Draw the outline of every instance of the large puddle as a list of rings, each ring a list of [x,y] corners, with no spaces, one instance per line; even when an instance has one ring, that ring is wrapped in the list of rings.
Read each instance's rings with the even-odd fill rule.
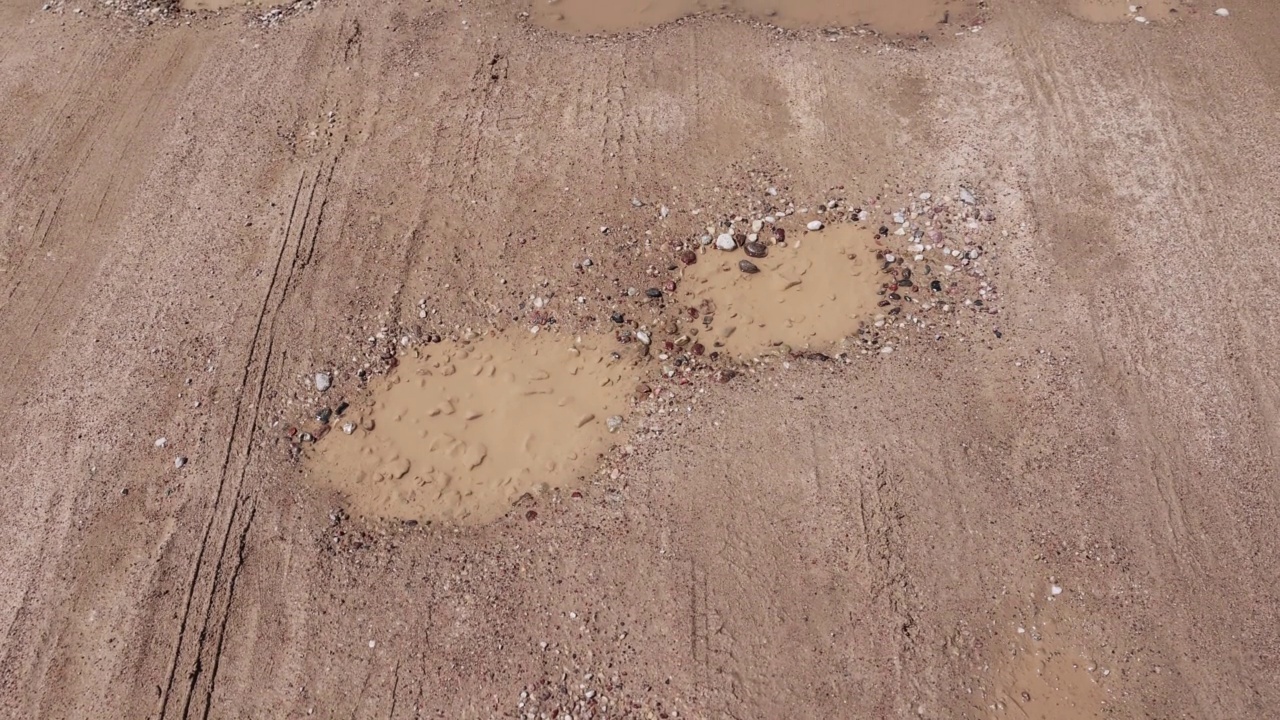
[[[681,287],[684,301],[699,312],[705,326],[698,338],[711,351],[719,351],[737,359],[758,354],[771,348],[830,349],[874,315],[881,300],[878,278],[884,260],[877,253],[872,230],[852,224],[841,224],[811,232],[802,227],[783,232],[780,243],[771,227],[762,227],[758,233],[736,234],[745,244],[726,251],[731,243],[712,244],[698,262],[687,267]]]
[[[362,412],[353,409],[332,421],[334,429],[317,445],[309,467],[319,481],[347,495],[354,512],[367,517],[483,523],[501,517],[524,492],[537,492],[544,484],[557,487],[595,469],[600,455],[610,447],[611,432],[621,430],[627,395],[635,386],[635,370],[629,363],[615,358],[604,344],[543,335],[533,337],[485,338],[470,344],[447,342],[422,346],[373,388],[372,405]]]
[[[703,12],[727,12],[793,29],[811,28],[869,26],[879,32],[891,35],[913,35],[934,31],[948,23],[970,22],[979,4],[976,0],[532,0],[531,17],[540,25],[562,32],[577,34],[615,33],[651,27]]]

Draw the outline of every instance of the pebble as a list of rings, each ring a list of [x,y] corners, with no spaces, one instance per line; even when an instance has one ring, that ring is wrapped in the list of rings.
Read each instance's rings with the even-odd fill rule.
[[[725,251],[733,251],[737,246],[732,235],[728,233],[718,235],[715,241],[715,246],[719,249]]]
[[[666,219],[671,211],[669,209],[666,205],[661,206],[659,214],[661,219]]]
[[[612,433],[617,431],[621,426],[623,422],[623,418],[617,414],[613,416],[609,416],[606,420],[606,424],[609,432]]]
[[[767,254],[767,246],[757,241],[749,242],[744,246],[744,250],[747,255],[754,258],[764,258]]]
[[[332,379],[330,373],[315,373],[314,381],[316,389],[321,392],[327,391],[331,386]]]
[[[175,458],[174,463],[175,468],[182,468],[187,463],[188,459],[184,456],[179,456]]]
[[[1222,17],[1228,17],[1230,13],[1228,9],[1224,8],[1219,8],[1215,10],[1215,15]]]
[[[739,268],[743,273],[750,274],[754,274],[759,272],[759,268],[749,260],[744,259],[739,261]]]
[[[644,331],[637,331],[635,334],[636,339],[644,345],[649,345],[651,340],[648,332]]]
[[[167,445],[167,440],[165,437],[161,437],[156,440],[154,444],[156,448],[165,448]]]
[[[691,265],[697,263],[697,253],[692,250],[685,250],[678,254],[678,258],[684,265]]]
[[[976,198],[972,192],[966,188],[961,187],[959,195],[962,202],[969,205],[976,205],[977,202]]]
[[[892,217],[895,224],[902,224],[906,221],[904,214],[901,212],[895,212]]]
[[[817,220],[812,220],[807,225],[807,229],[811,231],[818,231],[823,229],[824,225],[821,221]]]
[[[342,424],[342,431],[346,434],[350,435],[354,433],[356,427],[355,423],[349,421]]]
[[[655,288],[650,288],[645,291],[646,296],[650,298],[660,298],[664,295],[661,289]]]

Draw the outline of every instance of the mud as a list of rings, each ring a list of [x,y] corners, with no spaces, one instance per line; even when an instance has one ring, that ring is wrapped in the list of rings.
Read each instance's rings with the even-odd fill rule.
[[[768,239],[766,257],[750,257],[740,250],[728,252],[711,247],[699,262],[686,269],[682,289],[687,305],[703,308],[707,328],[700,338],[709,349],[723,351],[735,357],[747,357],[784,345],[794,349],[829,350],[869,321],[877,309],[879,265],[872,230],[846,222],[812,233],[796,222],[779,245]],[[739,266],[744,260],[753,264],[759,272],[744,272]],[[772,228],[764,227],[759,235],[768,237]]]
[[[598,456],[609,447],[613,432],[606,421],[626,411],[626,395],[635,384],[633,368],[601,348],[604,342],[542,335],[512,338],[486,338],[470,343],[448,342],[424,346],[373,388],[371,403],[330,421],[332,429],[309,460],[310,474],[320,483],[344,494],[356,514],[366,517],[484,523],[503,515],[522,494],[567,486],[598,465]]]
[[[911,35],[935,31],[950,24],[958,25],[973,18],[980,3],[974,0],[599,0],[532,0],[531,17],[539,24],[558,31],[577,34],[614,33],[653,27],[699,13],[724,12],[793,29],[807,28],[868,26],[879,32],[890,35]]]

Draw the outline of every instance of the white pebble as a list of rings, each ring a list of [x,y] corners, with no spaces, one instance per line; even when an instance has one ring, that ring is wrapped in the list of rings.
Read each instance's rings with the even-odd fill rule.
[[[1228,9],[1224,8],[1219,8],[1215,11],[1215,15],[1222,17],[1228,17],[1230,13]]]
[[[1063,591],[1062,587],[1054,584],[1051,588],[1051,594],[1055,596],[1060,595]]]
[[[637,331],[635,335],[638,341],[645,345],[650,345],[650,336],[647,332],[643,331]]]
[[[321,372],[323,373],[316,373],[314,379],[315,386],[318,391],[323,392],[329,389],[331,385],[331,378],[330,374]]]
[[[187,458],[184,456],[179,456],[175,458],[174,463],[175,468],[182,468],[187,462]]]
[[[821,221],[817,220],[812,220],[807,225],[807,229],[811,231],[818,231],[823,229],[824,225]]]
[[[156,440],[154,444],[156,448],[165,448],[167,445],[167,440],[165,437],[161,437]]]
[[[736,244],[731,234],[727,233],[718,235],[715,241],[715,245],[719,250],[730,251],[736,249]]]

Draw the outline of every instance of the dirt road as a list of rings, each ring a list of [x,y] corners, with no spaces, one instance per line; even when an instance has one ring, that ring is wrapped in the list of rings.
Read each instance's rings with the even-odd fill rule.
[[[1280,138],[1280,4],[1239,0],[1223,18],[1199,2],[1142,22],[1093,23],[1069,2],[994,0],[921,37],[781,30],[723,17],[700,17],[619,37],[576,38],[537,27],[510,1],[390,3],[322,1],[258,20],[265,10],[194,14],[118,5],[0,1],[0,448],[5,478],[0,529],[0,715],[16,718],[524,717],[539,716],[744,718],[1269,718],[1279,701],[1280,338],[1275,150]],[[803,359],[675,388],[635,404],[632,430],[574,496],[551,490],[490,525],[383,523],[347,516],[343,498],[310,482],[290,431],[315,411],[314,373],[333,372],[328,398],[364,399],[359,371],[385,372],[399,338],[528,328],[531,296],[551,297],[557,332],[610,331],[610,312],[667,263],[670,241],[697,235],[711,218],[747,213],[768,186],[803,204],[973,192],[993,214],[990,276],[1001,296],[986,324],[846,364]]]

